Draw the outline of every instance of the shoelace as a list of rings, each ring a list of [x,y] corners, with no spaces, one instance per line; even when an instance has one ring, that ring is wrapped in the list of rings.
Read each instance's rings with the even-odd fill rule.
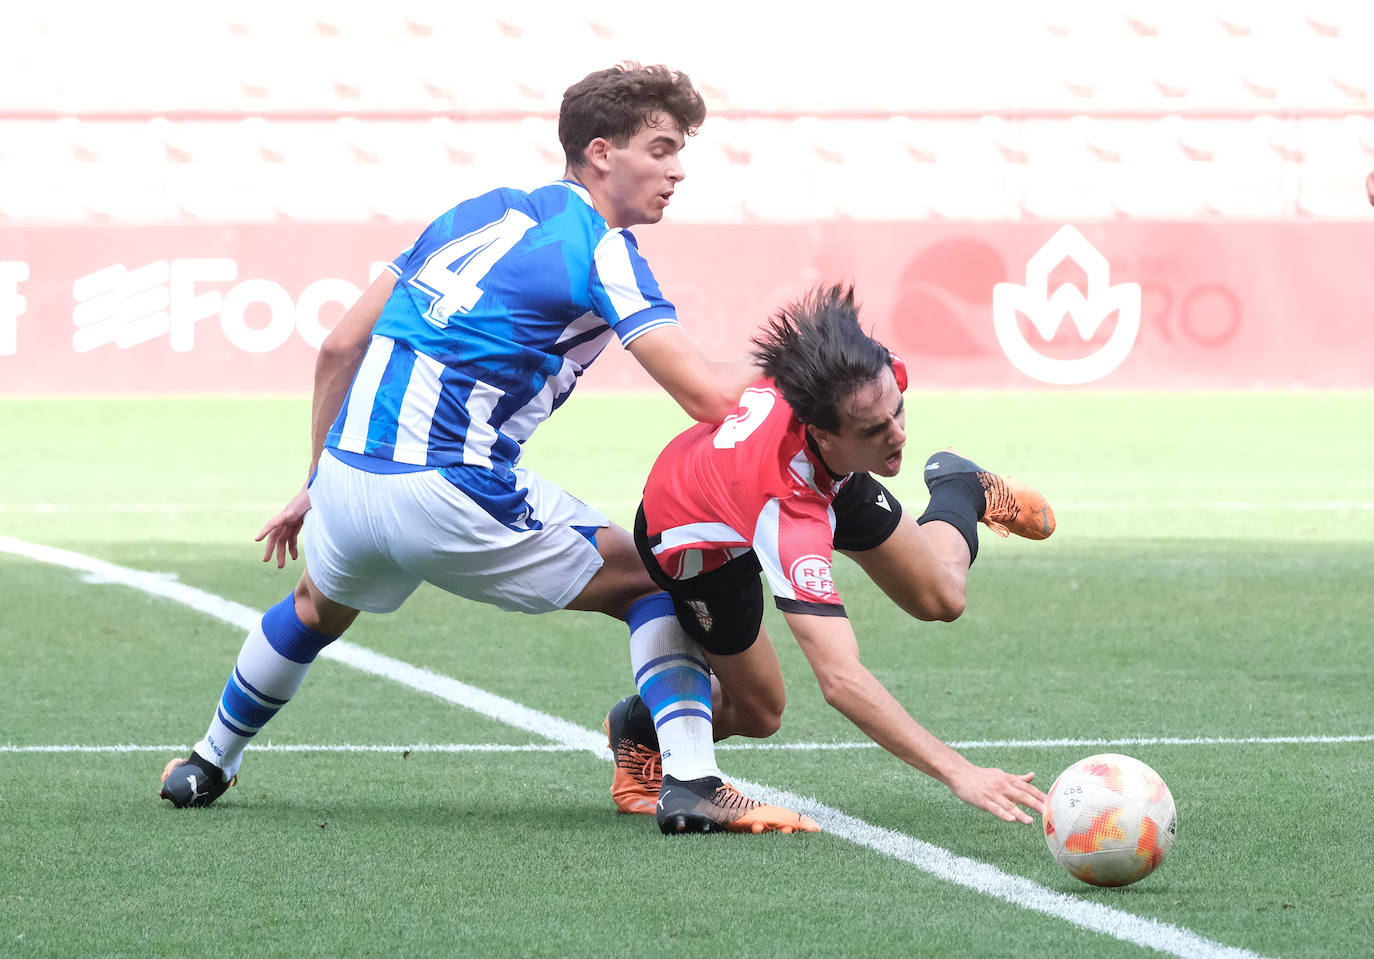
[[[624,771],[644,783],[655,784],[661,780],[661,753],[633,741],[621,739],[621,749],[617,751],[617,765]]]
[[[763,804],[742,794],[731,784],[725,783],[715,791],[711,800],[714,805],[742,815]]]
[[[1014,495],[1001,477],[987,472],[980,472],[978,475],[985,491],[986,503],[983,521],[987,526],[999,535],[1005,537],[1010,534],[1006,524],[1015,521],[1019,513],[1019,506]]]

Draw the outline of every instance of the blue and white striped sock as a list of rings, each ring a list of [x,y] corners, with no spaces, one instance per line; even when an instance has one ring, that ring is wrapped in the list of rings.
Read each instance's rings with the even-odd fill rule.
[[[680,780],[722,775],[716,764],[714,752],[710,671],[701,649],[681,628],[673,611],[672,601],[667,593],[657,593],[639,600],[631,606],[626,617],[631,633],[631,658],[636,686],[641,698],[653,716],[660,746],[664,773]]]
[[[226,777],[233,778],[241,764],[243,750],[260,729],[287,703],[299,688],[311,664],[321,649],[337,638],[306,627],[296,614],[293,595],[288,594],[286,598],[266,611],[259,624],[246,638],[204,738],[195,744],[194,751],[223,770]]]

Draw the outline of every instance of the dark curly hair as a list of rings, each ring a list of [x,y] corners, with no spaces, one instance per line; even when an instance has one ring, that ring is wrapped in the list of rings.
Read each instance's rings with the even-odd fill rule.
[[[842,422],[840,403],[883,374],[893,364],[889,351],[860,328],[853,287],[838,285],[817,288],[777,312],[765,330],[753,338],[753,353],[765,375],[772,379],[800,421],[831,433],[839,432]]]
[[[673,118],[685,136],[693,135],[705,119],[705,103],[687,75],[661,65],[643,66],[630,60],[620,65],[592,73],[565,91],[559,115],[559,139],[570,167],[576,169],[585,164],[584,150],[593,139],[604,137],[618,147],[624,147],[641,126],[657,113]]]

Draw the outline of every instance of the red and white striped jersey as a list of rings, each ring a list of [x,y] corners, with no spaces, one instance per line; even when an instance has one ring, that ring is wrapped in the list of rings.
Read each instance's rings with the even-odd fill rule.
[[[831,576],[834,528],[833,499],[850,476],[834,476],[824,465],[801,424],[774,384],[765,378],[745,391],[735,412],[720,425],[698,424],[676,437],[657,459],[645,487],[644,509],[649,537],[659,537],[653,551],[666,573],[681,580],[715,569],[730,559],[754,550],[781,609],[797,612],[816,611],[834,616],[843,610]]]

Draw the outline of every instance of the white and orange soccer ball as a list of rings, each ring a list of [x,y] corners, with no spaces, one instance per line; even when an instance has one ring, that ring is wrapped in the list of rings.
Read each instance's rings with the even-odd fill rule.
[[[1149,765],[1123,754],[1098,754],[1072,764],[1055,781],[1049,790],[1043,824],[1046,842],[1054,859],[1072,876],[1096,886],[1123,886],[1136,882],[1155,870],[1170,851],[1177,831],[1177,815],[1174,800],[1162,778]]]

